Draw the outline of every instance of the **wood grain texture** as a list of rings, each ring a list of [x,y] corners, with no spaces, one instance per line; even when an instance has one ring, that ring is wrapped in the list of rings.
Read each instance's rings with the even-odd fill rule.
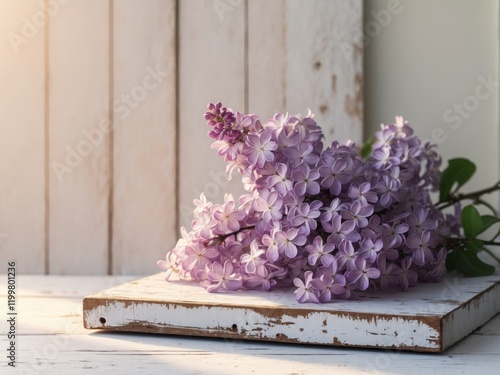
[[[293,290],[278,289],[272,292],[252,291],[209,294],[196,283],[175,281],[165,285],[161,273],[121,286],[115,287],[84,299],[84,324],[86,328],[98,328],[125,331],[202,336],[337,346],[349,346],[371,348],[392,348],[421,352],[441,352],[472,332],[500,312],[500,275],[478,278],[466,278],[449,275],[442,283],[427,283],[417,286],[406,292],[399,291],[362,294],[358,300],[316,305],[296,303]]]
[[[334,139],[344,143],[348,139],[358,142],[362,141],[363,112],[363,97],[362,50],[355,47],[354,30],[362,29],[362,0],[317,0],[305,2],[298,0],[286,0],[286,77],[286,106],[288,112],[306,114],[308,106],[315,114],[315,120],[322,126],[328,145]]]
[[[286,36],[286,11],[287,1],[283,0],[270,1],[264,0],[251,0],[248,5],[248,90],[249,112],[257,114],[265,119],[272,117],[275,113],[287,111],[286,82],[287,63],[286,58],[287,43]]]
[[[112,269],[114,274],[150,274],[156,271],[156,261],[164,256],[165,251],[173,247],[177,237],[176,218],[176,91],[176,51],[175,42],[176,18],[175,0],[156,0],[143,3],[132,0],[114,2],[114,28],[113,32],[114,48],[113,64],[114,86],[114,131],[113,214]]]
[[[362,0],[315,0],[306,2],[294,0],[282,1],[264,1],[258,0],[249,2],[249,78],[248,83],[250,111],[267,118],[278,112],[300,113],[305,116],[308,107],[314,112],[316,120],[322,127],[328,144],[333,140],[343,142],[349,139],[357,142],[361,141],[363,122],[363,96],[362,51],[355,47],[353,31],[362,29]]]
[[[179,136],[179,223],[185,226],[190,225],[192,218],[193,198],[198,198],[201,192],[205,192],[208,199],[217,202],[222,202],[225,193],[232,192],[236,198],[243,192],[240,175],[235,175],[231,182],[227,181],[224,162],[210,147],[212,141],[207,135],[209,128],[203,118],[203,114],[209,102],[222,101],[225,105],[244,112],[245,68],[245,45],[244,41],[245,27],[244,1],[232,1],[233,6],[226,1],[196,0],[184,0],[179,3]]]
[[[38,1],[32,0],[20,2],[13,0],[0,3],[0,54],[2,58],[0,70],[0,83],[2,90],[0,105],[1,136],[0,142],[0,264],[5,268],[8,260],[17,260],[18,272],[27,273],[44,273],[44,216],[45,212],[44,143],[44,45],[45,31],[43,27],[44,17],[38,18],[36,23],[43,26],[24,27],[23,19],[32,24],[34,14],[38,17],[41,9]]]
[[[458,373],[496,375],[498,371],[500,338],[500,314],[442,354],[432,354],[378,350],[350,349],[309,345],[294,345],[241,340],[141,334],[133,333],[85,330],[82,325],[81,297],[89,293],[95,293],[120,281],[116,276],[77,276],[73,277],[22,275],[18,278],[19,306],[18,326],[20,333],[17,337],[18,369],[10,372],[20,371],[31,374],[72,375],[95,369],[97,373],[146,375],[158,372],[183,375],[199,373],[210,375],[254,374],[266,371],[277,375],[334,373],[339,374],[454,374]],[[0,306],[5,304],[6,290],[0,288]],[[117,277],[125,282],[127,277]]]
[[[110,191],[109,162],[109,129],[104,122],[109,121],[109,23],[109,1],[90,0],[67,3],[56,17],[50,18],[49,31],[49,64],[50,80],[49,99],[50,152],[49,156],[50,174],[50,235],[49,240],[50,272],[57,274],[106,274],[108,267],[108,196]]]
[[[308,107],[314,112],[316,120],[323,128],[327,144],[334,140],[343,142],[349,139],[358,142],[362,141],[363,111],[363,96],[362,51],[355,47],[353,30],[362,29],[362,0],[316,0],[305,2],[299,0],[271,1],[258,0],[249,2],[249,110],[267,118],[278,112],[300,113],[305,116]]]

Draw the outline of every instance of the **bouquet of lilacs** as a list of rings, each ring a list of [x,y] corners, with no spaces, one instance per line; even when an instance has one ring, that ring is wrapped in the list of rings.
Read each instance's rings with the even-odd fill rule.
[[[174,274],[185,280],[196,280],[210,292],[229,290],[262,289],[267,291],[277,286],[294,286],[298,302],[328,302],[335,299],[351,298],[361,291],[399,287],[405,290],[419,281],[440,281],[448,269],[455,269],[469,276],[491,274],[495,268],[483,262],[476,256],[478,251],[496,242],[479,240],[478,236],[498,221],[495,215],[481,215],[473,205],[461,208],[461,203],[465,198],[489,206],[480,196],[498,189],[499,185],[474,193],[461,194],[457,191],[475,171],[475,166],[467,159],[453,159],[444,173],[440,171],[441,160],[434,145],[422,142],[402,118],[396,118],[396,123],[382,126],[373,139],[362,148],[353,143],[323,145],[323,133],[310,112],[306,117],[277,114],[270,120],[262,121],[254,114],[245,115],[212,102],[204,116],[211,128],[209,136],[215,140],[212,146],[226,162],[229,177],[235,171],[240,172],[246,193],[237,200],[227,193],[223,203],[210,203],[203,194],[196,200],[190,232],[181,227],[182,237],[173,250],[157,264],[166,271],[167,280]],[[430,192],[440,190],[439,203],[432,204]],[[443,213],[447,207],[455,208],[453,213]]]

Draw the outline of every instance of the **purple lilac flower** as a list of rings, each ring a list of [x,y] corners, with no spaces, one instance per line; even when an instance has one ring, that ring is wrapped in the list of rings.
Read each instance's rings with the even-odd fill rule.
[[[320,236],[316,236],[312,244],[306,246],[306,251],[309,252],[308,263],[312,266],[314,266],[320,261],[322,265],[327,267],[336,261],[335,257],[330,253],[335,249],[335,245],[330,243],[324,244],[322,239]]]
[[[250,151],[248,155],[248,159],[251,164],[260,167],[262,167],[266,161],[271,162],[275,159],[274,158],[272,151],[277,149],[277,144],[271,140],[272,134],[270,131],[267,130],[259,134],[248,134],[246,139],[246,143]]]
[[[369,285],[370,279],[377,279],[380,275],[380,270],[376,268],[371,266],[370,262],[365,258],[360,256],[356,258],[353,267],[346,273],[346,279],[349,284],[355,284],[359,290],[363,291],[367,289]]]
[[[287,173],[288,169],[286,164],[278,163],[276,170],[276,174],[268,177],[267,182],[269,187],[274,187],[278,193],[283,197],[287,192],[293,188],[293,181],[288,177]]]
[[[209,284],[205,285],[208,292],[215,292],[221,289],[229,290],[231,291],[238,290],[242,285],[242,280],[238,278],[239,277],[233,273],[234,269],[232,264],[229,260],[225,261],[223,267],[218,263],[214,263],[210,268],[207,273]]]
[[[311,142],[301,142],[298,148],[294,147],[289,147],[284,149],[284,153],[287,157],[290,165],[297,165],[301,163],[305,163],[309,165],[313,165],[319,160],[319,156],[313,153],[313,146]]]
[[[402,272],[399,266],[392,262],[388,262],[384,254],[380,254],[377,258],[377,265],[380,272],[380,285],[381,289],[387,289],[398,285],[398,275]]]
[[[412,264],[412,257],[407,257],[401,260],[401,271],[398,275],[398,281],[399,285],[404,289],[402,290],[407,290],[409,286],[415,285],[417,281],[418,277],[417,272],[411,268]]]
[[[191,246],[186,246],[184,252],[185,250],[185,256],[182,261],[182,265],[184,269],[189,271],[201,269],[205,268],[206,265],[210,264],[213,259],[217,258],[218,252],[215,248],[209,247],[205,247],[199,244]]]
[[[245,212],[241,210],[235,210],[235,201],[229,201],[218,210],[214,212],[214,218],[219,221],[219,223],[216,228],[217,234],[225,234],[228,232],[234,232],[239,230],[241,226],[239,222],[243,220],[246,216]]]
[[[344,220],[348,221],[353,220],[355,223],[358,228],[365,228],[368,224],[368,218],[372,215],[374,211],[374,206],[367,204],[363,204],[360,200],[356,200],[358,201],[353,202],[350,209],[346,209],[342,210],[342,214],[341,215]]]
[[[347,167],[347,162],[340,159],[336,159],[332,163],[328,165],[324,165],[320,166],[318,170],[321,177],[323,177],[321,182],[321,186],[329,189],[334,196],[338,196],[340,194],[343,185],[351,181],[352,177],[350,174],[345,172],[345,170]]]
[[[319,193],[320,187],[317,181],[316,181],[319,177],[319,172],[316,170],[311,170],[307,164],[299,164],[292,172],[292,178],[296,181],[294,186],[294,190],[297,195],[302,196],[306,194],[315,195]]]
[[[311,283],[314,274],[310,271],[306,271],[304,275],[304,281],[298,278],[294,278],[293,282],[297,289],[294,293],[296,294],[296,298],[298,302],[311,302],[318,303],[319,301],[318,296],[317,298],[316,292],[312,286]]]
[[[416,234],[411,235],[407,238],[406,242],[406,246],[410,249],[412,255],[412,259],[415,264],[421,266],[433,260],[433,253],[431,249],[433,243],[430,231],[423,231],[420,235]]]
[[[272,287],[276,285],[276,280],[273,279],[273,274],[269,272],[265,266],[259,266],[252,274],[245,278],[243,282],[243,286],[250,289],[254,289],[260,285],[262,290],[267,291],[271,290]]]
[[[250,246],[250,253],[241,255],[241,264],[244,265],[245,272],[249,273],[249,274],[253,273],[267,261],[261,257],[264,253],[265,255],[265,251],[259,248],[258,242],[254,240]]]
[[[409,235],[415,234],[419,234],[423,232],[421,231],[428,230],[432,230],[436,229],[438,225],[436,220],[430,219],[427,218],[427,211],[423,207],[419,207],[414,210],[414,212],[409,215],[406,221],[409,226]]]
[[[380,251],[383,247],[383,243],[381,239],[378,239],[374,241],[370,238],[364,238],[360,243],[359,252],[368,262],[373,263],[375,262]]]
[[[353,184],[349,186],[348,195],[350,198],[359,200],[363,203],[369,203],[367,202],[373,203],[377,202],[378,198],[376,193],[370,190],[372,185],[368,182],[364,182],[357,186]]]
[[[346,292],[346,280],[344,276],[336,273],[336,270],[332,271],[330,267],[321,267],[317,270],[321,277],[317,278],[313,278],[311,281],[311,286],[316,290],[318,294],[318,298],[319,302],[324,303],[331,301],[334,296],[343,296]]]
[[[302,203],[297,207],[290,212],[288,216],[291,217],[290,222],[294,227],[298,227],[303,225],[307,230],[308,233],[317,229],[317,223],[316,219],[320,216],[320,209],[322,206],[322,202],[317,200],[310,203]]]
[[[432,204],[430,193],[439,185],[441,160],[434,145],[421,142],[407,123],[398,117],[395,124],[383,125],[377,133],[368,159],[362,159],[358,145],[351,142],[341,144],[335,141],[325,147],[321,130],[310,112],[305,117],[277,114],[270,120],[261,122],[258,116],[236,112],[218,103],[210,103],[205,115],[213,142],[212,146],[227,164],[228,179],[234,171],[240,173],[243,185],[247,192],[236,201],[228,194],[222,204],[209,202],[203,194],[196,201],[190,230],[181,227],[181,238],[165,259],[158,261],[158,266],[164,270],[166,279],[175,274],[182,280],[195,279],[210,292],[258,288],[271,291],[275,286],[296,286],[295,296],[299,302],[328,302],[333,299],[352,298],[369,287],[380,288],[398,287],[406,289],[421,280],[439,281],[444,275],[447,250],[439,246],[449,234],[460,235],[460,206],[454,215],[444,215]]]
[[[281,210],[283,204],[283,200],[280,195],[277,191],[270,191],[264,188],[260,193],[260,197],[255,202],[255,208],[257,212],[262,212],[262,217],[266,222],[270,222],[272,220],[279,220],[282,218],[283,214]]]
[[[278,251],[285,254],[289,258],[294,258],[297,254],[298,251],[297,246],[303,246],[306,242],[306,236],[300,233],[299,229],[291,228],[286,231],[280,231],[276,232],[275,237],[278,243]]]
[[[342,241],[345,240],[352,242],[357,242],[360,238],[360,234],[356,230],[356,223],[352,220],[342,222],[341,216],[337,214],[338,215],[334,215],[331,223],[323,223],[323,228],[327,233],[331,233],[328,237],[328,241],[337,245]]]

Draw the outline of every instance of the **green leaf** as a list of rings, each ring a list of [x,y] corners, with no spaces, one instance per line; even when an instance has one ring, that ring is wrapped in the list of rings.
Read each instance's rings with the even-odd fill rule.
[[[478,235],[482,233],[488,229],[493,225],[499,222],[500,222],[500,219],[495,216],[489,215],[482,215],[481,218],[482,222],[482,226],[477,234]]]
[[[372,151],[372,147],[375,141],[375,137],[372,137],[372,138],[365,142],[365,143],[362,147],[360,152],[361,156],[363,159],[367,159],[370,155]]]
[[[483,250],[484,249],[483,245],[484,246],[483,242],[479,240],[468,240],[466,244],[466,248],[468,252],[477,253]]]
[[[463,208],[461,218],[462,224],[463,230],[464,228],[465,237],[471,239],[475,238],[480,231],[483,227],[483,222],[478,210],[472,205],[469,205]]]
[[[456,265],[457,271],[463,274],[467,277],[486,276],[493,274],[495,271],[495,267],[484,262],[480,260],[475,252],[467,251],[457,251],[455,256],[456,258]]]
[[[448,200],[451,194],[452,189],[456,184],[456,189],[460,188],[463,185],[469,180],[476,171],[476,167],[474,163],[467,159],[463,158],[457,158],[448,160],[448,166],[442,173],[440,183],[440,196],[439,198],[440,202]]]

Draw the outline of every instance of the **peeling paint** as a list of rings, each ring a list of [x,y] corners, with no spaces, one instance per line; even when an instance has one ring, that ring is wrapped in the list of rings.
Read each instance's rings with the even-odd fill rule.
[[[410,292],[379,295],[374,293],[357,301],[344,301],[321,305],[311,304],[298,304],[287,290],[278,290],[269,293],[252,291],[240,293],[208,294],[199,286],[188,283],[161,283],[154,277],[148,277],[135,284],[128,284],[84,298],[84,326],[88,328],[184,335],[217,337],[343,346],[383,348],[396,348],[405,350],[439,352],[445,349],[466,335],[500,311],[500,305],[494,301],[500,299],[500,277],[495,281],[460,279],[457,290],[462,290],[454,299],[438,300],[444,287],[439,284],[426,284],[415,287]]]

